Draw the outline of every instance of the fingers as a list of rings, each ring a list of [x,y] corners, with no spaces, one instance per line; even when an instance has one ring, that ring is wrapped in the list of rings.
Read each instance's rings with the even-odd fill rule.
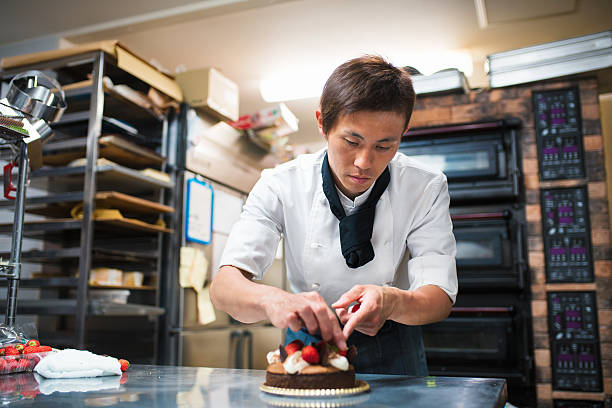
[[[311,335],[315,334],[320,328],[320,324],[321,320],[318,317],[313,311],[311,307],[304,306],[299,312],[299,316],[302,320],[306,328]]]
[[[298,331],[303,327],[304,323],[297,313],[292,313],[287,319],[287,325],[293,332]]]
[[[323,334],[323,329],[321,330],[322,336],[325,341],[331,341],[342,350],[346,349],[346,339],[344,336],[341,328],[336,317],[330,309],[326,307],[327,320],[325,320],[330,326],[326,328],[326,332],[327,333]]]
[[[341,296],[336,302],[331,305],[334,309],[345,308],[353,302],[359,301],[363,293],[363,289],[362,285],[356,285]]]
[[[337,308],[339,309],[335,309],[337,315],[342,325],[345,325],[349,318],[349,314],[345,308]]]
[[[345,325],[344,324],[343,334],[347,340],[357,325],[360,323],[363,318],[363,313],[358,313],[350,316]]]

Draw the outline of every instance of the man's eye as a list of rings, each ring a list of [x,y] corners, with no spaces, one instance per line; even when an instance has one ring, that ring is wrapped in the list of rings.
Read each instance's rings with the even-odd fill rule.
[[[382,151],[386,151],[390,149],[390,147],[388,146],[376,146],[377,149]]]
[[[356,142],[354,142],[347,139],[343,139],[351,146],[356,146],[359,144]]]

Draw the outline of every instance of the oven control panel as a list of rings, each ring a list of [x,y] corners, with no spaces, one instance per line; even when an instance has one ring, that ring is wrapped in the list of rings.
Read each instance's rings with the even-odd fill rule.
[[[572,179],[585,177],[584,153],[579,92],[577,88],[570,88],[561,90],[533,92],[533,100],[538,157],[541,180]]]
[[[541,191],[542,228],[544,243],[546,267],[546,280],[550,283],[573,282],[594,282],[591,248],[588,196],[586,187],[572,187],[574,188],[546,189]]]
[[[602,390],[601,366],[600,358],[596,300],[595,292],[548,292],[548,319],[551,348],[551,359],[553,378],[553,389],[592,392],[598,392]]]

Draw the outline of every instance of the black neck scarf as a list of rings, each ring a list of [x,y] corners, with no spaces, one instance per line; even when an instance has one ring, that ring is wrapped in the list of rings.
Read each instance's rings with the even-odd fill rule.
[[[328,162],[327,152],[322,164],[322,172],[323,190],[328,200],[332,212],[338,219],[342,254],[350,268],[358,268],[370,262],[375,256],[371,241],[376,205],[391,180],[388,166],[376,181],[368,198],[355,212],[347,216],[340,201]]]

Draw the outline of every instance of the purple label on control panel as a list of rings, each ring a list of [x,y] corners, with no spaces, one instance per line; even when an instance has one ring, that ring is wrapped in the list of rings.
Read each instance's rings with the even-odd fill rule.
[[[570,354],[560,353],[557,358],[560,361],[571,361],[573,360],[573,356]]]
[[[563,152],[566,153],[571,153],[579,151],[577,146],[564,146],[563,148]]]
[[[561,247],[550,248],[550,254],[553,255],[563,255],[566,253],[566,249]]]
[[[554,219],[554,211],[549,211],[547,214],[548,218],[550,219]]]
[[[559,223],[562,224],[569,224],[573,223],[573,218],[571,217],[560,217],[559,219]]]
[[[559,206],[558,209],[559,212],[570,212],[572,211],[572,207],[568,206]]]
[[[556,125],[561,125],[566,123],[565,119],[563,118],[556,118],[551,120],[551,124]]]
[[[543,151],[544,154],[557,154],[559,150],[557,147],[547,147],[549,148],[544,148]]]
[[[584,354],[582,354],[578,356],[578,358],[580,362],[586,361],[590,362],[595,361],[595,357],[592,355]]]
[[[567,310],[569,311],[565,311],[565,315],[568,317],[580,317],[580,313],[579,311]]]
[[[574,247],[576,248],[571,248],[570,251],[571,254],[586,254],[586,248],[582,247]]]
[[[581,328],[581,324],[577,322],[567,322],[566,326],[567,326],[568,329],[577,329]]]

